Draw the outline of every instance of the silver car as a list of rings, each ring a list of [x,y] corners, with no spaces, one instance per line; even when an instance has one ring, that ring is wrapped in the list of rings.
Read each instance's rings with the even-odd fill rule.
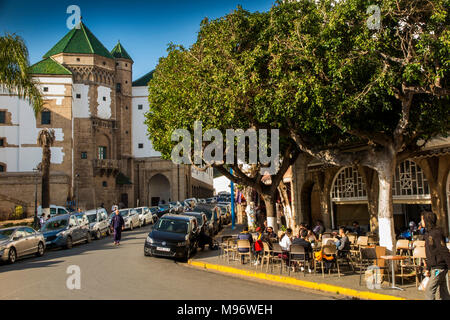
[[[141,222],[141,226],[144,226],[150,223],[152,224],[157,220],[157,216],[155,210],[147,207],[138,207],[140,208],[135,208],[139,216],[140,222]]]
[[[12,263],[16,262],[17,259],[21,257],[34,254],[38,256],[43,256],[45,249],[45,240],[43,235],[30,227],[19,226],[21,227],[13,227],[4,229],[0,229],[0,260]]]
[[[91,232],[91,235],[97,239],[97,240],[101,238],[102,234],[110,235],[110,231],[107,211],[103,208],[97,208],[99,209],[94,209],[86,211],[86,215],[89,221],[89,228]]]
[[[129,229],[132,230],[136,227],[140,227],[141,226],[141,222],[139,218],[139,216],[137,212],[134,208],[127,208],[129,209],[125,209],[119,210],[119,214],[123,217],[125,225],[125,229]]]

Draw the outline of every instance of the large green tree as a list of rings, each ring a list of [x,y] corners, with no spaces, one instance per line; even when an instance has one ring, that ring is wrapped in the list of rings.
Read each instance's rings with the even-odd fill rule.
[[[271,59],[268,67],[270,71],[267,81],[273,92],[273,105],[262,111],[279,110],[285,117],[281,126],[297,143],[301,150],[327,163],[341,166],[360,165],[370,167],[378,173],[379,185],[378,215],[380,235],[380,244],[392,251],[395,241],[393,218],[392,189],[394,172],[398,162],[406,158],[431,138],[439,134],[446,135],[449,130],[449,78],[450,64],[449,1],[389,0],[378,2],[381,26],[373,30],[367,26],[371,14],[366,11],[374,2],[363,0],[329,1],[314,1],[304,0],[294,3],[281,2],[271,10],[271,23],[266,31]],[[344,152],[340,146],[350,143],[363,145],[360,151]]]
[[[36,86],[29,71],[29,61],[27,48],[23,40],[20,36],[13,34],[5,34],[4,36],[0,36],[0,87],[4,87],[10,94],[17,94],[19,98],[23,98],[29,101],[36,115],[40,112],[43,104],[42,98],[39,90]]]
[[[223,150],[217,152],[227,154],[226,143],[237,146],[235,139],[227,139],[226,129],[252,129],[277,128],[277,126],[268,124],[262,125],[252,117],[256,97],[263,88],[259,75],[267,65],[266,61],[257,59],[255,52],[268,49],[259,36],[269,23],[268,14],[251,13],[239,8],[227,16],[211,21],[204,19],[196,43],[189,49],[173,45],[169,47],[167,57],[161,59],[149,84],[149,96],[150,110],[147,116],[148,133],[156,150],[161,151],[164,157],[169,158],[176,143],[170,140],[175,129],[186,129],[193,133],[195,119],[202,122],[203,132],[209,129],[217,129],[224,138]],[[210,164],[236,183],[252,187],[261,195],[265,202],[269,224],[276,228],[276,219],[275,204],[277,188],[284,174],[299,156],[299,150],[291,137],[280,138],[280,161],[278,171],[272,177],[271,185],[264,184],[262,180],[264,173],[259,170],[266,165],[259,160],[250,167],[245,167],[237,158],[237,149],[233,150],[235,162],[228,164],[218,161]],[[245,149],[245,157],[249,160],[249,144]],[[263,148],[271,149],[272,143],[268,142]],[[206,149],[209,144],[203,143],[202,150]],[[259,146],[252,145],[259,153]],[[189,156],[193,159],[194,151]],[[232,174],[228,169],[233,169]]]

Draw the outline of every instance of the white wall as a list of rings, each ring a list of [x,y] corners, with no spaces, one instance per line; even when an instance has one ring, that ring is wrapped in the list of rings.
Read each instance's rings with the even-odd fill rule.
[[[111,89],[103,86],[99,86],[97,90],[98,97],[97,98],[98,107],[97,108],[97,116],[102,119],[110,119],[112,114],[111,111]],[[103,97],[105,97],[106,101],[103,100]]]
[[[209,168],[205,171],[199,171],[193,167],[191,167],[191,176],[194,178],[210,185],[213,185],[213,169],[211,168]]]
[[[15,96],[11,96],[4,90],[0,90],[0,109],[5,109],[11,113],[11,125],[0,125],[0,137],[5,137],[7,144],[19,146],[0,148],[0,162],[6,163],[7,167],[7,172],[29,172],[33,170],[41,160],[42,156],[42,149],[36,146],[30,147],[26,147],[23,145],[36,145],[38,133],[40,129],[36,127],[36,119],[31,105],[26,101]],[[69,78],[57,78],[44,77],[40,78],[36,78],[39,82],[38,88],[49,87],[48,92],[42,92],[44,100],[56,100],[56,105],[62,105],[62,100],[67,93],[64,84],[70,84],[72,80]],[[57,164],[61,164],[64,159],[63,147],[51,147],[52,154],[51,163]],[[55,131],[56,141],[63,141],[64,137],[62,128],[54,128]]]
[[[221,176],[213,179],[214,193],[216,195],[220,192],[226,191],[227,192],[231,192],[230,188],[230,184],[231,182],[227,177],[223,176]]]
[[[149,111],[148,92],[148,88],[144,86],[142,87],[133,87],[132,90],[132,139],[133,147],[132,145],[133,156],[137,158],[148,157],[160,157],[161,155],[159,152],[155,151],[149,138],[147,134],[148,130],[146,125],[144,124],[145,118],[145,113]],[[137,109],[139,104],[143,106],[142,110]],[[138,148],[139,144],[144,144],[142,149]]]
[[[89,105],[89,86],[82,84],[74,84],[72,88],[72,99],[73,118],[89,118],[91,115]],[[80,94],[81,98],[77,98],[77,94]]]

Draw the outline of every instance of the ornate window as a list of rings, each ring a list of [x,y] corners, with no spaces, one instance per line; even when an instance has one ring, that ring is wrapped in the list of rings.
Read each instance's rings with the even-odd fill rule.
[[[342,169],[337,175],[332,186],[331,196],[333,201],[355,201],[367,200],[367,194],[366,187],[364,181],[362,177],[359,173],[357,169],[351,167],[347,167]]]
[[[399,165],[396,169],[395,173],[393,189],[393,198],[412,198],[416,199],[423,198],[430,198],[430,194],[429,187],[427,180],[422,170],[414,161],[406,160]]]

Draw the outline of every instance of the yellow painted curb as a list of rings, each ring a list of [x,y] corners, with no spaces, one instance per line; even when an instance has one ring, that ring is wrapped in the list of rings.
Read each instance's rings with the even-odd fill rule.
[[[192,266],[204,269],[215,270],[221,272],[260,279],[267,280],[290,285],[298,286],[310,289],[333,293],[334,294],[342,294],[344,295],[362,299],[377,300],[407,300],[407,299],[399,297],[375,293],[367,291],[360,291],[343,287],[336,286],[323,283],[319,283],[301,280],[295,278],[276,275],[263,273],[254,271],[244,270],[227,266],[217,265],[199,261],[188,260],[188,264]]]

